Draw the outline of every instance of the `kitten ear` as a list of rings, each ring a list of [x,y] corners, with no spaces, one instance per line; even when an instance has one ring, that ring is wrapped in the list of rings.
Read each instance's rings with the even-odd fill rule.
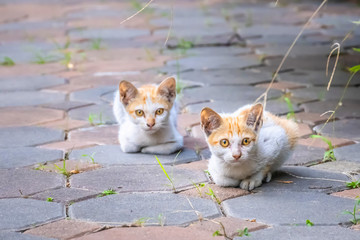
[[[137,88],[129,82],[124,80],[120,82],[119,86],[120,100],[125,106],[128,105],[131,100],[136,97],[136,96],[138,92]]]
[[[201,127],[207,136],[208,136],[216,129],[220,127],[222,123],[222,119],[221,116],[211,109],[206,107],[207,108],[203,108],[201,112]]]
[[[157,89],[157,93],[162,96],[166,98],[169,102],[173,102],[175,100],[176,94],[176,82],[175,78],[171,77],[169,77],[161,82]]]
[[[261,127],[263,120],[263,105],[260,103],[257,104],[252,106],[250,109],[247,119],[246,124],[250,127],[252,127],[256,132]]]

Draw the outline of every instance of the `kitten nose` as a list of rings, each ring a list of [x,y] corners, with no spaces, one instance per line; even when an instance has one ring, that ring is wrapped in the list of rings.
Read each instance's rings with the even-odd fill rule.
[[[150,128],[154,126],[156,124],[154,123],[149,123],[151,124],[147,123],[146,125]]]
[[[241,153],[239,154],[234,155],[236,154],[234,154],[232,155],[235,160],[236,160],[240,159],[241,155]]]

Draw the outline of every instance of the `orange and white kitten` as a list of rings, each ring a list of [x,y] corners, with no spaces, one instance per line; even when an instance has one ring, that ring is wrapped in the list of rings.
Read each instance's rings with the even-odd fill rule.
[[[119,133],[118,138],[123,152],[139,152],[155,154],[171,154],[183,147],[183,138],[178,131],[176,127],[177,119],[177,113],[174,104],[176,96],[176,81],[173,77],[165,79],[159,86],[152,85],[148,85],[137,88],[127,81],[121,81],[119,85],[119,90],[115,95],[113,110],[114,114],[119,125]]]
[[[206,137],[212,155],[209,161],[209,171],[215,183],[221,186],[239,186],[243,189],[248,190],[261,186],[263,180],[270,181],[272,176],[272,172],[278,169],[288,158],[298,139],[298,129],[297,124],[290,120],[282,119],[267,112],[263,112],[263,108],[262,104],[244,106],[231,114],[218,114],[210,108],[204,108],[201,112],[201,126]]]

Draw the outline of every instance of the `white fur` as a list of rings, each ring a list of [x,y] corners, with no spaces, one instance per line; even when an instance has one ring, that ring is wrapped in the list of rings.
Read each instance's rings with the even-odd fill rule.
[[[175,103],[169,113],[165,110],[163,114],[159,115],[155,115],[156,109],[165,107],[160,104],[151,102],[150,97],[147,100],[145,105],[136,107],[136,109],[142,109],[145,113],[146,116],[152,115],[155,119],[155,126],[150,130],[146,125],[146,121],[144,117],[139,117],[135,118],[131,117],[125,109],[124,105],[120,102],[119,91],[117,91],[114,98],[113,112],[119,125],[119,130],[118,137],[122,151],[127,153],[134,152],[139,152],[155,154],[171,154],[183,147],[183,138],[176,128],[177,116]]]
[[[291,153],[291,149],[287,134],[283,128],[275,123],[267,116],[267,112],[264,112],[264,122],[258,133],[257,142],[252,142],[246,146],[241,146],[242,137],[234,133],[234,136],[230,140],[231,147],[224,148],[219,144],[215,146],[209,145],[212,155],[209,161],[209,171],[215,183],[221,186],[230,186],[234,187],[239,186],[243,189],[247,190],[251,190],[261,185],[264,178],[268,183],[271,179],[271,173],[280,167],[287,159]],[[245,106],[234,113],[229,115],[236,117],[241,111],[251,106]],[[232,155],[238,153],[241,149],[241,158],[236,161]],[[220,114],[221,118],[230,114]]]

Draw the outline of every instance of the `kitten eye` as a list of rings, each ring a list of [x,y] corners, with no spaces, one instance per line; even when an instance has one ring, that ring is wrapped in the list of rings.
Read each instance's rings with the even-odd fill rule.
[[[242,141],[242,145],[246,145],[250,144],[251,140],[250,142],[249,138],[244,138]]]
[[[228,147],[229,145],[229,141],[227,139],[224,139],[220,140],[220,145],[223,147]]]
[[[156,115],[160,115],[163,114],[164,110],[164,108],[160,108],[156,110]]]
[[[139,110],[135,110],[135,114],[139,117],[143,116],[144,114],[143,110],[137,109]]]

